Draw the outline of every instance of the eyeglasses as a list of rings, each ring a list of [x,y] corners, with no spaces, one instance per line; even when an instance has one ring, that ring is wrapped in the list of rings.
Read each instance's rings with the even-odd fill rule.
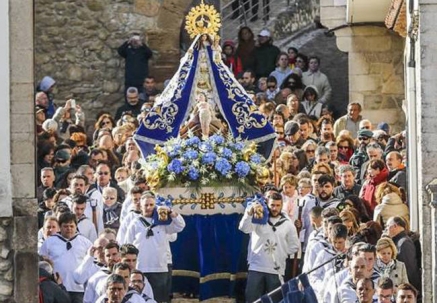
[[[365,137],[359,137],[358,140],[362,141],[366,141],[370,139],[371,138]]]
[[[111,121],[102,121],[101,126],[108,125],[112,123]]]
[[[269,89],[273,89],[276,88],[276,85],[269,85],[268,87]]]
[[[360,128],[362,129],[370,129],[370,126],[364,126],[362,127]]]
[[[338,149],[349,149],[349,146],[338,146]]]
[[[56,159],[56,162],[61,163],[62,163],[62,164],[67,162],[69,160],[61,159]]]
[[[98,175],[109,175],[109,172],[98,172]]]
[[[103,198],[106,200],[114,200],[117,198],[115,197],[104,196]]]
[[[309,153],[315,153],[315,150],[307,150],[304,152]]]

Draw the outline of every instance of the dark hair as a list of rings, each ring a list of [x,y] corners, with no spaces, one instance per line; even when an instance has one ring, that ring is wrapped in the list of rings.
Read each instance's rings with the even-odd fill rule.
[[[377,287],[377,288],[381,289],[385,289],[385,290],[389,289],[393,289],[394,285],[392,280],[390,278],[386,277],[382,277],[378,280]]]
[[[333,225],[330,231],[330,238],[335,238],[333,239],[342,238],[347,239],[348,235],[348,231],[346,226],[344,224],[340,223],[337,223]]]
[[[397,288],[398,293],[401,290],[409,290],[413,292],[415,298],[417,298],[418,292],[417,290],[412,284],[408,283],[404,283],[400,284]]]
[[[131,274],[131,270],[130,266],[126,263],[122,262],[118,262],[120,263],[116,263],[113,267],[113,270],[111,271],[115,272],[117,269],[122,270],[129,270],[129,274]]]
[[[324,186],[327,183],[329,183],[334,186],[335,184],[335,178],[332,176],[328,174],[324,174],[318,178],[318,182],[320,186]]]
[[[369,167],[373,169],[378,169],[382,171],[385,168],[385,164],[382,160],[378,159],[374,159],[369,162]]]
[[[142,194],[143,192],[143,191],[139,186],[135,186],[131,188],[129,192],[131,193],[129,194]]]
[[[94,149],[90,151],[89,155],[90,159],[92,156],[97,156],[95,155],[102,154],[103,156],[103,151],[99,148],[94,148]]]
[[[317,60],[318,64],[320,65],[321,62],[319,57],[314,55],[312,55],[308,58],[308,62],[309,62],[314,59]]]
[[[70,212],[64,212],[60,214],[58,219],[59,225],[60,226],[65,223],[70,223],[74,222],[74,223],[77,227],[77,218],[75,214]]]
[[[104,250],[108,250],[114,248],[116,248],[119,252],[120,250],[120,245],[119,247],[118,243],[114,242],[109,242],[104,248]]]
[[[304,150],[300,149],[296,149],[298,150],[294,150],[292,153],[298,160],[299,163],[298,170],[301,171],[309,164],[307,156]]]
[[[244,27],[241,27],[238,33],[238,39],[239,41],[243,41],[242,35],[242,31],[245,29],[248,30],[251,35],[251,38],[249,38],[249,42],[250,41],[254,39],[254,35],[252,30],[248,27],[246,26],[242,26]]]
[[[338,216],[339,212],[336,208],[330,207],[322,210],[321,215],[324,218],[328,218],[332,216]],[[343,221],[339,222],[340,223]]]
[[[305,64],[305,70],[302,70],[303,73],[306,69],[308,65],[308,58],[305,54],[299,53],[298,53],[296,57],[296,61],[299,58],[303,60]]]
[[[308,87],[306,87],[303,94],[303,99],[306,99],[309,94],[314,95],[315,97],[316,102],[318,99],[318,93],[316,89],[310,86]]]
[[[87,184],[88,186],[88,178],[86,176],[79,174],[75,174],[72,179],[72,180],[75,179],[80,179],[84,181],[86,186]]]
[[[333,216],[328,217],[327,222],[331,224],[339,224],[339,223],[341,224],[343,222],[341,218],[337,215],[333,215]]]
[[[137,256],[138,256],[139,252],[139,250],[132,244],[123,244],[120,248],[120,252],[121,256],[124,256],[128,254],[133,254]]]
[[[75,203],[81,205],[86,203],[88,198],[86,195],[79,194],[75,194],[72,198],[72,203]]]
[[[58,191],[54,188],[48,188],[43,191],[43,200],[53,199],[57,192]]]
[[[247,69],[243,72],[246,73],[250,73],[250,75],[252,78],[256,78],[256,74],[255,74],[254,70],[250,69]]]
[[[296,54],[297,56],[298,52],[298,49],[294,47],[290,47],[286,50],[288,51],[293,50]]]
[[[282,195],[278,192],[274,192],[267,198],[270,200],[281,200],[282,202]]]
[[[304,86],[301,77],[300,78],[299,75],[293,73],[289,75],[283,80],[283,81],[280,87],[281,89],[286,88],[290,88],[293,92],[293,89],[303,89]],[[292,85],[290,84],[290,80],[294,80],[294,84]]]
[[[267,81],[267,83],[272,82],[276,84],[277,84],[277,80],[276,77],[272,76],[269,76],[267,79],[266,83]]]
[[[312,208],[309,213],[313,216],[318,218],[322,216],[321,215],[323,210],[323,208],[319,206],[316,206]]]
[[[107,278],[106,283],[107,281],[107,287],[108,287],[113,284],[117,283],[118,284],[123,284],[123,285],[126,290],[127,285],[125,279],[120,275],[116,274],[112,274]]]
[[[136,269],[133,269],[130,274],[132,275],[133,274],[140,274],[141,275],[143,279],[143,284],[144,282],[144,276],[142,272]]]
[[[397,225],[405,229],[407,228],[407,226],[406,222],[402,217],[398,216],[395,216],[390,219]]]

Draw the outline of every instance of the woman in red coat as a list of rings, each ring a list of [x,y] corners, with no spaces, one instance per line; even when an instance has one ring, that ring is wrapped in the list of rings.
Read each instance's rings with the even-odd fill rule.
[[[364,183],[361,190],[360,194],[360,198],[364,200],[367,211],[372,219],[374,210],[377,204],[375,193],[376,191],[376,187],[380,184],[387,181],[388,171],[383,161],[379,159],[374,159],[370,161],[367,171],[367,179]]]

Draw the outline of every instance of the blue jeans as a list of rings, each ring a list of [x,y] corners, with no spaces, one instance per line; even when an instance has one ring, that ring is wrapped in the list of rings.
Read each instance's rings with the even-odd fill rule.
[[[249,270],[247,278],[246,290],[245,294],[247,303],[251,303],[255,301],[265,294],[275,289],[281,285],[279,278],[277,274],[272,274],[260,272]]]

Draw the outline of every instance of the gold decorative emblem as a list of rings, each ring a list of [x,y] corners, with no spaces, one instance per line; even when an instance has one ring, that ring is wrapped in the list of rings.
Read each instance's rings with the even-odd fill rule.
[[[206,5],[202,0],[200,5],[192,8],[186,18],[186,24],[185,28],[192,39],[198,35],[207,34],[214,36],[219,30],[221,26],[219,13],[216,10],[213,5]]]

